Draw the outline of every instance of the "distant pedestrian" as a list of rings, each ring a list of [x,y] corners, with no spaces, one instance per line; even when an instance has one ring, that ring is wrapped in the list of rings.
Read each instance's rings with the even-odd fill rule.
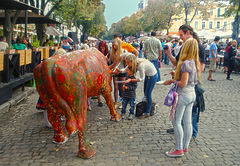
[[[5,51],[9,46],[7,42],[6,41],[6,37],[5,36],[1,36],[0,39],[0,50],[1,52],[5,52]]]
[[[176,148],[172,151],[166,153],[167,156],[172,157],[180,157],[184,155],[184,152],[188,152],[188,148],[190,140],[192,136],[193,129],[192,128],[192,110],[196,97],[195,90],[194,88],[198,81],[200,81],[200,73],[201,75],[200,67],[200,63],[198,53],[199,46],[197,40],[192,38],[186,40],[183,46],[180,57],[174,77],[174,80],[168,80],[163,83],[167,85],[177,82],[178,86],[177,92],[178,94],[178,100],[173,121],[176,141]],[[181,122],[183,121],[184,128],[183,129]]]
[[[228,61],[229,59],[228,58],[229,50],[231,46],[231,42],[228,42],[225,49],[224,58],[224,64],[223,62],[224,69],[224,73],[227,73],[228,69]]]
[[[230,78],[230,76],[234,68],[235,60],[235,58],[237,54],[237,41],[235,40],[233,40],[231,45],[229,49],[228,58],[228,67],[227,78],[225,79],[230,80],[234,80]]]
[[[152,62],[155,67],[157,71],[158,77],[157,82],[160,81],[161,81],[161,79],[159,67],[159,62],[162,56],[162,46],[160,40],[155,37],[156,36],[156,32],[151,32],[151,37],[147,39],[144,43],[143,50],[145,54],[146,59],[147,59],[151,62]]]
[[[123,84],[123,99],[121,115],[123,119],[125,119],[126,109],[129,102],[130,104],[130,112],[128,118],[128,120],[132,120],[134,116],[135,104],[136,104],[135,102],[136,94],[137,82],[132,82],[130,81],[129,83]],[[136,79],[133,72],[128,68],[126,69],[127,75],[127,79],[126,77],[127,81],[129,79]]]
[[[25,50],[26,49],[26,45],[25,45],[22,37],[17,37],[16,42],[17,43],[13,44],[14,49],[19,50]]]
[[[215,70],[216,69],[217,55],[217,43],[219,42],[220,38],[219,36],[216,36],[214,40],[211,44],[210,49],[210,55],[209,53],[210,62],[209,73],[208,80],[211,81],[216,81],[216,80],[212,78],[212,74]]]

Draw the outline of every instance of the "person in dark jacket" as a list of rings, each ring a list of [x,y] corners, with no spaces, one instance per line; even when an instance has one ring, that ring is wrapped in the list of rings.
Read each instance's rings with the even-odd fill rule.
[[[228,67],[227,78],[225,79],[229,80],[233,80],[230,78],[230,76],[234,68],[235,61],[235,57],[237,53],[237,48],[236,50],[237,42],[236,40],[233,40],[231,45],[229,49],[228,58]]]
[[[123,88],[123,101],[121,115],[123,119],[125,118],[126,108],[129,101],[130,103],[130,113],[128,117],[128,120],[132,120],[134,115],[135,103],[136,105],[135,101],[136,95],[137,82],[132,82],[131,80],[131,82],[124,84],[122,88]],[[127,75],[128,75],[126,80],[131,79],[136,79],[132,71],[127,68]]]

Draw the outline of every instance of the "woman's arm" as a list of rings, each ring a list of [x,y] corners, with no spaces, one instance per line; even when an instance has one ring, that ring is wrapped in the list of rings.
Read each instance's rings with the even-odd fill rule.
[[[134,49],[133,53],[134,53],[137,58],[139,54],[139,53],[137,49]]]
[[[189,73],[187,72],[183,72],[182,75],[181,79],[178,83],[178,86],[184,88],[182,87],[186,87],[188,82],[189,77]],[[174,83],[177,81],[175,80],[167,80],[162,84],[167,85],[171,85],[169,84]]]
[[[189,73],[187,72],[183,72],[182,75],[181,79],[178,83],[178,86],[184,88],[182,87],[186,87],[189,79]],[[174,82],[175,82],[175,81],[174,80]]]

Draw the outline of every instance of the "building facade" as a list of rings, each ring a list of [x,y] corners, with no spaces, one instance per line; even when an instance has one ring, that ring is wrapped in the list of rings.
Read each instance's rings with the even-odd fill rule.
[[[140,0],[140,2],[138,4],[138,8],[139,10],[143,10],[147,7],[148,3],[148,0]]]
[[[208,39],[209,38],[213,38],[217,35],[223,37],[231,37],[232,31],[232,25],[234,21],[234,16],[232,15],[233,16],[227,18],[223,16],[221,16],[225,13],[226,7],[219,7],[215,6],[209,10],[210,17],[207,19],[203,19],[200,12],[196,13],[195,17],[194,18],[190,24],[194,29],[195,33],[196,31],[200,37]],[[183,24],[185,24],[185,14],[183,14],[179,16],[174,19],[173,24],[169,30],[169,32],[178,32],[178,28]],[[188,17],[190,21],[191,17],[192,19],[193,14],[194,13],[190,13]]]

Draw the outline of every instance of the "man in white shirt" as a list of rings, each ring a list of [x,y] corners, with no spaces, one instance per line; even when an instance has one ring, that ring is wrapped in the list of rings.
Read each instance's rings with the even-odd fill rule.
[[[145,52],[146,59],[147,59],[153,63],[157,71],[158,75],[158,77],[157,82],[161,80],[160,76],[159,63],[159,59],[161,59],[162,55],[162,45],[160,41],[160,40],[155,37],[156,36],[156,32],[151,32],[151,37],[147,39],[144,43],[143,48],[144,54]]]
[[[1,35],[0,40],[0,52],[5,52],[5,51],[8,47],[9,46],[7,42],[6,41],[6,37],[2,37]]]

